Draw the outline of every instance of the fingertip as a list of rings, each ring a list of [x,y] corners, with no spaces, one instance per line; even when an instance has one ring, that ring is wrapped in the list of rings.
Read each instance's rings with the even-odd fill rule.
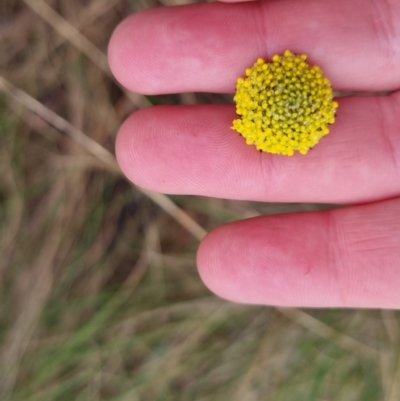
[[[131,20],[135,18],[135,15],[131,15],[122,21],[114,30],[110,39],[108,46],[108,60],[110,69],[117,81],[123,85],[126,85],[127,69],[128,63],[131,59],[129,51],[126,47],[127,43],[126,43],[125,39],[130,28]]]
[[[197,258],[198,271],[205,285],[214,293],[223,298],[240,303],[288,306],[328,306],[334,304],[339,305],[335,283],[332,279],[333,272],[326,270],[324,260],[326,253],[326,238],[325,228],[327,217],[326,213],[305,214],[298,214],[257,217],[221,226],[207,235],[199,247]]]
[[[117,135],[115,151],[118,164],[126,177],[136,185],[148,190],[166,193],[184,193],[188,183],[183,179],[185,175],[180,172],[190,169],[190,165],[193,151],[188,153],[185,144],[179,144],[180,131],[170,130],[170,121],[179,120],[179,109],[172,106],[161,106],[142,109],[137,111],[128,117],[121,126]],[[196,183],[196,179],[192,177],[192,181]],[[176,189],[171,192],[171,187]]]
[[[227,226],[219,227],[208,233],[201,242],[197,252],[197,266],[200,277],[207,288],[216,295],[222,298],[233,301],[237,301],[236,297],[232,297],[232,291],[230,283],[230,276],[226,274],[226,270],[221,260],[221,255],[225,252],[226,232],[225,230]]]
[[[145,10],[131,15],[124,19],[115,29],[110,39],[108,47],[108,59],[110,70],[118,82],[123,86],[129,90],[146,95],[155,95],[158,91],[152,84],[151,71],[147,57],[146,49],[150,46],[151,38],[143,38],[143,27],[148,17],[143,17]]]
[[[129,123],[133,118],[133,114],[126,119],[120,127],[118,131],[115,143],[115,152],[117,161],[119,166],[124,174],[130,179],[129,175],[128,162],[128,158],[127,145],[129,148],[129,138],[127,134],[127,128],[130,123]]]
[[[278,303],[282,301],[280,296],[276,294],[271,297],[265,294],[268,290],[267,277],[269,272],[275,272],[277,264],[269,257],[267,236],[263,249],[259,248],[257,244],[261,238],[255,238],[260,234],[258,228],[260,220],[265,222],[265,218],[253,218],[227,224],[219,227],[207,234],[200,244],[197,255],[197,262],[199,274],[203,282],[213,293],[222,298],[239,303],[252,304]]]
[[[117,136],[115,146],[116,159],[122,171],[130,181],[131,181],[136,185],[146,188],[147,180],[145,179],[146,175],[146,171],[143,171],[141,160],[143,158],[142,154],[147,151],[142,145],[139,132],[143,115],[146,120],[146,109],[142,109],[132,114],[124,121],[119,130]]]

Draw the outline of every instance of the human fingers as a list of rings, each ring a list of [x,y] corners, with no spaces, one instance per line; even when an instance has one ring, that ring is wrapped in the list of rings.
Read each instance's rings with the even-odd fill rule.
[[[363,97],[341,98],[337,120],[331,127],[331,133],[322,139],[320,143],[305,156],[297,154],[291,157],[257,152],[256,147],[246,145],[245,140],[229,128],[236,113],[231,105],[219,106],[211,105],[186,107],[182,106],[153,107],[133,114],[122,126],[117,139],[116,152],[119,164],[128,178],[141,187],[164,193],[201,195],[225,198],[270,201],[300,202],[304,201],[348,203],[388,198],[400,194],[400,142],[399,127],[400,93],[386,97]]]
[[[253,1],[258,1],[256,0],[219,0],[217,1],[228,3],[236,3],[240,2]]]
[[[335,307],[400,308],[400,199],[323,212],[301,213],[260,217],[233,223],[220,227],[208,234],[200,245],[197,258],[200,275],[207,286],[220,297],[243,303],[276,305],[288,307]]]
[[[146,94],[171,93],[191,91],[233,92],[237,77],[259,57],[270,58],[273,54],[282,53],[285,49],[308,54],[311,62],[319,65],[332,82],[335,90],[384,90],[397,89],[400,84],[400,1],[335,0],[331,1],[309,0],[271,0],[267,1],[232,4],[210,3],[177,7],[150,9],[130,16],[117,27],[111,39],[109,47],[109,60],[111,68],[117,79],[129,89]]]

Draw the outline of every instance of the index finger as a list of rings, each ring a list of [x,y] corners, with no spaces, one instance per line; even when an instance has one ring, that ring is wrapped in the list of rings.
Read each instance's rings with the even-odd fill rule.
[[[267,0],[269,1],[232,4],[214,3],[152,9],[132,15],[119,25],[112,36],[109,47],[109,60],[111,68],[117,79],[130,90],[147,94],[168,93],[192,91],[233,92],[237,77],[259,57],[268,58],[289,48],[292,52],[308,54],[311,62],[319,65],[337,90],[389,90],[397,88],[400,84],[400,2],[387,0],[338,0],[330,1],[310,0]]]

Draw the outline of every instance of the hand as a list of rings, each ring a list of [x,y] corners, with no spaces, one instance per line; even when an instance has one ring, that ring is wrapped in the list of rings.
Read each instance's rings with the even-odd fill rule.
[[[222,226],[205,237],[198,250],[198,265],[201,277],[209,288],[222,297],[239,302],[287,306],[400,308],[400,90],[389,96],[364,96],[340,98],[337,120],[328,135],[308,154],[289,157],[258,152],[229,128],[235,115],[234,105],[163,106],[145,109],[130,116],[120,129],[116,147],[119,164],[129,179],[141,187],[160,192],[263,201],[347,203],[355,206],[325,212],[301,213],[255,218]],[[129,17],[117,28],[110,42],[109,53],[110,66],[117,79],[127,88],[145,94],[170,93],[200,91],[233,93],[238,76],[259,57],[268,58],[287,49],[308,54],[310,62],[319,65],[332,82],[334,90],[373,91],[395,90],[400,87],[400,2],[395,0],[330,0],[269,0],[262,2],[228,4],[214,3],[147,10]]]

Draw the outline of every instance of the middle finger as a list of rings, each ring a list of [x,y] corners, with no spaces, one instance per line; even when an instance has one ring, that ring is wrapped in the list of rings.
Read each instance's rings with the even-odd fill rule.
[[[126,120],[119,132],[116,150],[119,163],[126,175],[136,184],[151,190],[173,194],[188,194],[247,200],[295,202],[333,202],[340,203],[363,202],[387,198],[400,194],[400,138],[398,134],[400,97],[400,92],[386,97],[364,97],[342,98],[339,103],[337,121],[331,127],[331,133],[322,139],[320,143],[305,156],[297,154],[291,157],[259,153],[254,146],[247,146],[243,138],[229,128],[235,116],[234,106],[172,106],[154,107],[139,111]]]

